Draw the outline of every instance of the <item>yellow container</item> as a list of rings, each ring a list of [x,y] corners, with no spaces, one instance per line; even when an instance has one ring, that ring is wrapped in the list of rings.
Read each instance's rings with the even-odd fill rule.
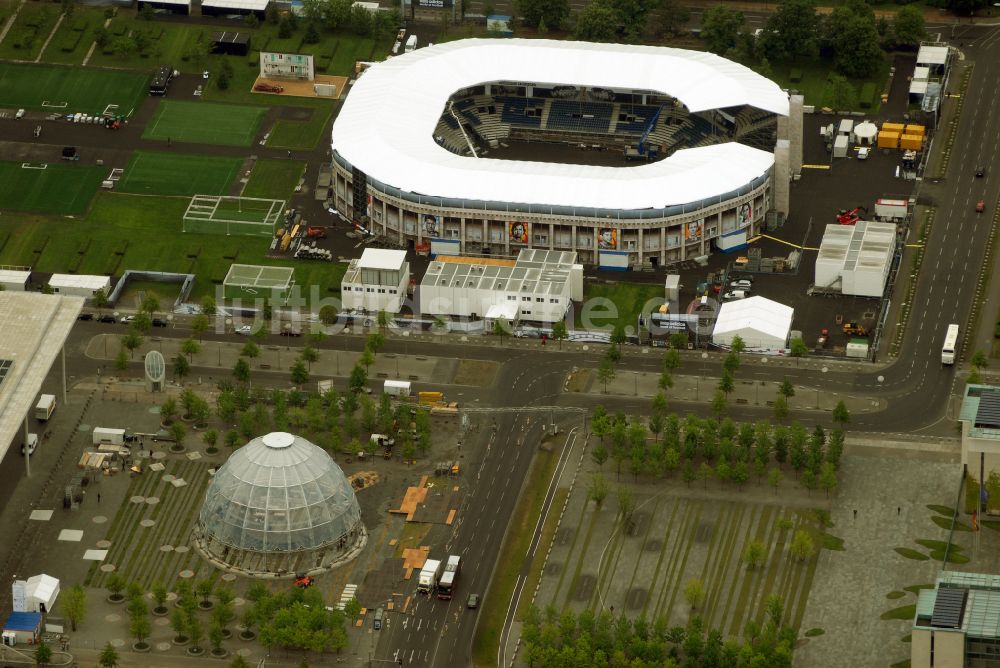
[[[902,135],[900,138],[900,147],[905,150],[913,150],[918,151],[922,149],[923,137],[916,135]]]
[[[905,126],[903,124],[895,123],[890,123],[886,122],[881,127],[881,131],[888,132],[894,132],[900,135],[903,131]]]
[[[896,149],[899,145],[899,134],[895,132],[891,132],[881,131],[878,136],[878,148]]]
[[[921,125],[915,125],[909,124],[905,126],[905,130],[903,134],[908,135],[914,135],[923,137],[925,134],[925,126]]]

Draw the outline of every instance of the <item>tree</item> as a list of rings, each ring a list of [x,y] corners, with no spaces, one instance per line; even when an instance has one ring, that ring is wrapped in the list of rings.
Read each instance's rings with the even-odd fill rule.
[[[171,396],[166,399],[160,407],[159,412],[162,423],[169,425],[177,414],[178,408],[176,399]]]
[[[233,376],[239,381],[245,383],[249,383],[251,372],[249,363],[244,359],[241,356],[236,362],[233,369]]]
[[[779,394],[786,398],[790,398],[795,396],[795,390],[794,386],[788,378],[785,376],[779,386],[778,390]]]
[[[137,645],[141,648],[146,646],[145,640],[150,636],[152,630],[147,608],[145,603],[141,597],[134,600],[134,606],[130,603],[130,614],[129,631],[132,637],[136,639]]]
[[[552,327],[552,338],[558,341],[560,351],[561,349],[561,344],[563,340],[568,339],[569,335],[567,326],[564,320],[561,320],[554,323]]]
[[[202,608],[207,609],[211,607],[212,603],[210,599],[215,589],[215,584],[211,579],[205,578],[198,582],[195,587],[195,591],[201,599],[200,604]]]
[[[630,488],[620,485],[617,490],[617,496],[619,513],[626,528],[630,528],[633,513],[636,507],[636,501]]]
[[[184,377],[190,374],[191,370],[191,366],[187,359],[182,355],[177,355],[173,360],[173,372],[175,377],[182,382]]]
[[[180,352],[184,355],[188,355],[188,362],[193,362],[193,355],[199,353],[201,349],[201,344],[193,338],[187,338],[181,343]]]
[[[724,371],[730,374],[735,374],[740,364],[739,356],[734,351],[730,351],[723,360],[723,367]]]
[[[855,87],[843,76],[831,73],[828,78],[830,93],[828,104],[835,109],[842,110],[848,110],[858,105],[858,96]]]
[[[707,483],[715,475],[715,471],[711,465],[707,462],[702,462],[697,471],[697,478],[703,482],[705,489],[707,489]]]
[[[738,36],[744,24],[745,20],[743,13],[729,8],[723,5],[715,5],[706,10],[703,16],[701,36],[710,51],[720,55],[724,54],[736,45]]]
[[[200,306],[201,314],[208,316],[216,315],[217,311],[217,305],[215,299],[210,295],[205,295],[200,302]]]
[[[592,476],[588,489],[588,495],[589,499],[594,501],[598,509],[600,509],[608,493],[608,487],[605,478],[599,473]]]
[[[300,354],[301,360],[305,361],[308,365],[308,371],[311,371],[311,364],[319,360],[319,353],[316,348],[312,347],[311,345],[307,345],[302,349]]]
[[[214,617],[210,623],[208,635],[210,644],[211,644],[213,653],[222,654],[222,643],[225,637],[222,627]]]
[[[841,428],[846,424],[850,422],[850,417],[849,412],[844,401],[840,400],[835,406],[832,412],[832,421]]]
[[[978,10],[988,7],[990,0],[946,0],[945,6],[951,11],[958,15],[966,15],[971,16]]]
[[[741,558],[749,570],[755,570],[762,564],[766,555],[766,548],[763,542],[759,540],[753,540],[746,545]]]
[[[233,67],[229,60],[224,58],[221,65],[220,70],[216,78],[216,85],[221,90],[227,90],[234,75]],[[255,15],[249,13],[248,17],[252,17],[256,19]]]
[[[818,485],[818,480],[817,476],[812,469],[807,468],[802,473],[800,483],[811,495],[811,491],[815,489]]]
[[[194,333],[201,342],[204,333],[210,328],[210,322],[208,316],[203,313],[194,316],[192,320],[192,329]]]
[[[187,430],[181,422],[175,422],[170,427],[170,432],[175,442],[178,446],[182,445]]]
[[[509,330],[510,326],[503,318],[499,318],[494,320],[491,331],[495,335],[500,339],[501,345],[503,342],[503,337],[511,332]]]
[[[129,361],[129,356],[124,347],[121,347],[116,355],[115,362],[115,367],[121,371],[125,371],[127,369]]]
[[[789,552],[792,557],[799,561],[804,561],[809,558],[814,554],[815,550],[813,538],[807,531],[800,529],[797,530],[789,547]]]
[[[716,416],[720,418],[726,412],[727,404],[727,395],[720,389],[714,393],[711,403],[711,409]]]
[[[362,391],[366,387],[368,376],[365,367],[358,363],[352,370],[349,379],[349,387],[352,392],[356,394]]]
[[[604,389],[604,393],[607,393],[607,387],[608,383],[614,380],[616,376],[616,373],[613,365],[610,360],[604,359],[598,369],[597,375],[599,380],[603,385]]]
[[[687,7],[678,0],[661,0],[658,10],[654,12],[649,31],[654,37],[660,38],[664,36],[676,36],[690,20],[690,13]]]
[[[773,403],[773,412],[775,419],[779,422],[783,421],[787,416],[789,412],[788,403],[784,395],[778,394]]]
[[[130,359],[134,361],[134,354],[135,350],[141,347],[144,342],[144,338],[138,330],[130,327],[127,333],[121,337],[122,346],[129,351]]]
[[[192,646],[192,649],[196,651],[200,650],[200,644],[204,637],[204,628],[200,620],[192,609],[186,612],[186,628],[187,634]]]
[[[702,605],[705,599],[706,595],[704,584],[701,579],[696,578],[688,581],[684,587],[683,594],[686,601],[692,609],[696,609]]]
[[[160,302],[158,297],[153,291],[147,291],[140,303],[140,310],[152,316],[158,311],[160,310]]]
[[[50,646],[42,639],[37,646],[35,654],[36,666],[44,666],[50,663],[52,659],[53,652]]]
[[[119,660],[119,655],[117,651],[110,641],[103,648],[99,657],[99,665],[105,668],[116,668]]]
[[[370,367],[375,361],[375,356],[372,350],[366,347],[359,358],[358,363],[364,366],[366,373],[369,371]]]
[[[168,592],[166,587],[162,581],[158,581],[152,585],[151,593],[156,604],[154,608],[154,613],[161,614],[166,611],[165,603],[168,597]]]
[[[226,434],[225,441],[226,445],[231,449],[235,449],[240,443],[240,434],[234,429],[230,429]]]
[[[783,479],[783,474],[779,468],[775,467],[770,469],[768,473],[768,483],[772,488],[776,495]]]
[[[116,572],[111,575],[108,579],[105,586],[110,595],[109,599],[115,602],[119,602],[123,600],[122,591],[126,588],[126,583],[124,579],[120,574]]]
[[[831,492],[837,487],[838,482],[835,470],[833,464],[828,462],[823,464],[822,465],[818,482],[820,486],[825,492],[828,499]]]
[[[790,340],[790,355],[793,357],[802,357],[806,355],[808,351],[807,346],[801,338],[796,337]]]
[[[175,640],[184,642],[188,638],[187,631],[187,616],[185,612],[182,608],[178,607],[171,612],[170,618],[170,625],[175,634]]]
[[[911,46],[918,46],[926,34],[923,12],[918,7],[906,5],[898,10],[893,20],[892,29],[893,38],[896,45]]]
[[[845,76],[855,78],[864,78],[872,75],[883,61],[885,56],[880,44],[880,39],[873,11],[863,0],[850,0],[846,3],[838,6],[827,16],[825,23],[825,41],[833,49],[835,64],[838,72]]]
[[[92,305],[100,311],[109,306],[109,300],[106,292],[103,288],[95,291],[94,292],[91,298]]]
[[[250,668],[249,664],[246,661],[241,655],[237,655],[231,663],[229,668]],[[268,5],[269,9],[274,6],[274,2]]]
[[[139,15],[143,20],[148,21],[152,21],[155,17],[155,12],[152,6],[148,3],[144,3],[141,7],[139,11]]]
[[[547,27],[557,29],[570,14],[570,6],[568,0],[517,0],[516,6],[522,18],[527,25],[536,28],[543,24]]]
[[[735,390],[735,382],[732,373],[728,370],[724,370],[718,385],[718,390],[724,393],[728,399],[729,394]]]
[[[988,360],[986,354],[981,350],[977,350],[970,359],[970,364],[976,369],[980,370],[988,366]],[[911,7],[904,7],[904,9],[914,9]]]
[[[820,21],[813,0],[782,0],[779,4],[778,9],[768,20],[760,38],[761,50],[771,60],[807,59],[815,56],[818,51]]]
[[[599,444],[594,448],[592,449],[591,454],[592,459],[600,468],[607,461],[609,454],[607,448],[602,445],[604,444]]]
[[[319,310],[318,315],[320,322],[326,325],[331,325],[336,324],[338,317],[338,312],[335,306],[329,304],[322,306]]]
[[[609,0],[595,0],[588,4],[576,14],[576,21],[574,36],[581,41],[602,42],[613,42],[617,39],[618,19],[617,13],[611,5]]]
[[[279,23],[278,37],[282,39],[288,39],[294,33],[294,24],[290,13],[286,13],[282,17]]]
[[[62,613],[64,617],[70,621],[72,631],[77,631],[77,625],[83,621],[87,612],[87,599],[85,590],[81,585],[77,584],[64,593],[64,597],[62,605]]]

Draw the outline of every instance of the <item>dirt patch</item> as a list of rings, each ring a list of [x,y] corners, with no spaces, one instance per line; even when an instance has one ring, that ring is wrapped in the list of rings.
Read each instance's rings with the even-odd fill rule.
[[[581,369],[570,373],[566,382],[566,391],[571,392],[586,392],[590,379],[590,369]]]
[[[458,385],[467,385],[484,387],[492,384],[495,377],[498,365],[494,362],[490,361],[476,360],[461,360],[457,371],[452,382]]]
[[[335,100],[340,98],[348,81],[347,77],[339,76],[316,75],[314,81],[282,80],[258,77],[252,87],[252,93],[263,96],[300,97]],[[331,84],[335,86],[335,96],[320,96],[315,93],[314,84]],[[282,86],[283,93],[271,93],[254,90],[258,83]]]
[[[283,120],[302,121],[307,121],[311,120],[314,114],[315,110],[310,108],[292,107],[283,107],[278,110],[278,118]]]

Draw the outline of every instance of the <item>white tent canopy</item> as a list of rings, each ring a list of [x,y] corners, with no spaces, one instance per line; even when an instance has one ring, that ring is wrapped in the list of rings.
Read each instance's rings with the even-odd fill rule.
[[[736,142],[678,151],[662,161],[633,167],[605,167],[465,157],[454,154],[434,142],[434,131],[450,97],[459,91],[486,82],[501,81],[645,91],[673,96],[693,112],[747,105],[781,115],[788,115],[788,96],[776,84],[745,67],[712,54],[671,48],[526,39],[467,39],[425,48],[373,65],[356,81],[332,129],[332,149],[355,167],[388,186],[423,195],[472,200],[633,210],[692,203],[731,192],[766,174],[775,161],[772,154]]]
[[[712,335],[714,345],[729,346],[736,336],[740,337],[748,350],[762,350],[769,351],[785,349],[790,330],[794,312],[793,308],[759,296],[722,304]]]
[[[36,612],[51,612],[60,591],[60,580],[44,574],[29,577],[26,585],[27,611]]]

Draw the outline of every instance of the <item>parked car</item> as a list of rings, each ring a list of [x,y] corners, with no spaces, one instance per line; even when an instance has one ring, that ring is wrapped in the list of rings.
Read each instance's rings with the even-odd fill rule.
[[[281,336],[294,337],[302,337],[302,332],[298,330],[290,329],[283,329],[280,333]]]
[[[204,70],[202,74],[203,79],[209,79],[210,75],[210,73],[208,70]]]
[[[723,295],[723,300],[730,301],[743,299],[749,296],[749,292],[746,290],[733,290],[724,294]]]
[[[78,320],[85,321],[90,321],[94,319],[94,315],[90,313],[82,313],[78,316]]]
[[[25,109],[21,108],[19,109],[18,109],[15,115],[15,119],[19,120],[19,119],[23,118],[26,112]]]
[[[467,602],[467,609],[476,609],[479,604],[479,595],[474,593],[469,595]]]
[[[751,280],[747,279],[741,279],[739,280],[735,280],[730,283],[730,288],[735,289],[743,290],[747,290],[751,289],[752,285]]]
[[[234,333],[240,335],[244,335],[248,336],[252,334],[252,329],[250,325],[242,325],[234,329]]]
[[[978,167],[977,167],[975,171],[975,175],[977,178],[981,178],[985,176],[986,171],[984,167],[980,166]]]
[[[123,316],[120,321],[123,324],[128,324],[134,321],[135,317],[134,315],[129,315],[127,316]]]
[[[166,320],[158,318],[154,318],[150,321],[153,327],[167,327],[168,323]]]
[[[22,443],[21,450],[21,454],[25,456],[26,452],[29,455],[33,455],[38,445],[38,435],[35,433],[29,433],[27,437],[27,443]]]
[[[115,316],[108,314],[104,314],[97,318],[98,322],[105,323],[115,323],[116,321]]]

